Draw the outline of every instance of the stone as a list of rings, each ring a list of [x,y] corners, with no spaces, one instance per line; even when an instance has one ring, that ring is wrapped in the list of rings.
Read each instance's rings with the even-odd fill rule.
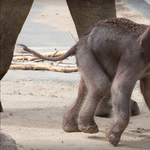
[[[15,140],[9,135],[4,133],[0,131],[0,149],[3,150],[18,150],[16,144]]]

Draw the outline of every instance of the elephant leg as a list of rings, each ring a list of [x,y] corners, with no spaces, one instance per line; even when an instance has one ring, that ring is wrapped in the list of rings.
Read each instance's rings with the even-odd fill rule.
[[[33,2],[33,0],[26,0],[22,1],[14,0],[1,0],[1,6],[0,29],[1,41],[0,45],[1,49],[0,54],[0,61],[1,59],[0,66],[0,80],[1,80],[9,68],[13,56],[13,52],[16,41],[19,34],[26,18],[29,12]]]
[[[110,117],[112,112],[112,107],[111,94],[110,89],[109,89],[106,94],[101,100],[97,107],[95,114],[95,116],[102,117]]]
[[[98,128],[94,120],[94,116],[97,106],[101,99],[106,93],[109,85],[109,81],[108,78],[103,71],[95,58],[90,50],[86,47],[86,50],[83,50],[83,46],[82,49],[78,49],[77,54],[76,52],[77,62],[78,66],[82,76],[84,78],[88,91],[86,98],[82,107],[79,113],[78,124],[79,130],[86,133],[96,133],[98,132]]]
[[[150,75],[146,77],[141,79],[140,81],[140,85],[141,91],[145,100],[146,103],[150,111]]]
[[[80,0],[66,0],[72,17],[77,31],[78,37],[81,38],[89,28],[102,19],[108,19],[116,17],[115,1],[113,0],[107,0],[109,1],[103,0],[100,1],[98,0],[91,1],[87,0],[82,1]],[[68,112],[73,112],[71,110],[77,110],[77,112],[79,112],[79,110],[84,100],[87,93],[85,91],[87,90],[85,84],[86,83],[82,84],[80,81],[79,93],[77,99],[74,105]],[[69,114],[68,116],[67,113],[64,116],[63,125],[63,129],[66,131],[70,132],[72,131],[78,131],[77,125],[77,123],[76,119],[78,115],[78,113],[74,120],[74,118],[73,117],[69,117]],[[75,126],[75,130],[72,127],[72,124],[73,124],[74,128]],[[82,77],[81,81],[83,80],[83,78]],[[79,107],[78,111],[77,108],[77,107]],[[80,91],[80,88],[81,89],[83,90]],[[71,120],[72,122],[72,123],[71,125]],[[75,115],[70,115],[73,116]],[[84,94],[85,92],[86,94]]]
[[[0,112],[3,112],[3,108],[0,100]]]
[[[81,38],[89,28],[95,24],[100,20],[111,19],[116,17],[116,11],[115,4],[115,0],[83,0],[66,0],[71,14],[76,27],[76,28],[79,38]]]
[[[105,131],[106,137],[111,144],[115,146],[119,143],[121,135],[127,126],[129,122],[130,114],[130,99],[134,86],[136,82],[137,77],[131,73],[131,69],[126,69],[126,71],[124,71],[126,67],[125,68],[121,66],[122,67],[118,67],[118,71],[112,85],[111,89],[112,97],[113,109],[114,113],[114,117],[112,125]]]
[[[20,32],[26,18],[29,12],[33,2],[33,0],[26,0],[22,1],[14,0],[1,0],[0,3],[1,8],[0,27],[0,34],[1,38],[0,47],[1,48],[0,53],[0,80],[1,80],[8,70],[13,56],[14,47],[18,36]],[[2,103],[0,106],[2,112]]]
[[[137,102],[131,99],[130,102],[130,114],[131,116],[135,116],[140,114],[140,110],[138,105]]]
[[[107,117],[107,118],[112,116],[112,106],[111,93],[109,89],[106,94],[102,99],[98,105],[95,113],[95,116],[102,117]],[[130,102],[130,115],[133,116],[138,115],[140,114],[140,110],[138,106],[137,102],[131,99]]]
[[[83,78],[82,77],[81,75],[80,83],[78,91],[78,95],[76,100],[72,107],[64,114],[63,121],[63,130],[67,132],[79,132],[80,130],[78,128],[78,124],[77,119],[78,121],[78,115],[81,108],[84,102],[85,98],[87,94],[87,89]]]

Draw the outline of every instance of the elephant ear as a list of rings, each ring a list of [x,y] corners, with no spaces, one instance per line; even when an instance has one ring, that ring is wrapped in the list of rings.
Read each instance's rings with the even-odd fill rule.
[[[145,32],[138,38],[138,41],[142,48],[146,58],[146,60],[149,64],[150,62],[150,25]]]

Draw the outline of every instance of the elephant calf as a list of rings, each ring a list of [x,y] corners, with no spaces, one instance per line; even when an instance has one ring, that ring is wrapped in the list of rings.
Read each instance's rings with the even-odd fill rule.
[[[150,31],[148,26],[135,23],[127,19],[123,18],[118,19],[114,19],[108,20],[98,22],[94,27],[90,29],[88,33],[83,36],[72,48],[63,55],[59,57],[55,57],[49,58],[42,56],[25,46],[24,45],[24,50],[31,52],[35,54],[39,57],[47,60],[54,61],[62,60],[66,58],[71,55],[75,55],[78,67],[81,74],[81,80],[79,90],[78,97],[76,101],[67,113],[64,114],[63,129],[66,131],[81,131],[87,133],[94,133],[98,132],[98,127],[94,120],[94,116],[97,106],[104,96],[107,96],[108,89],[111,89],[111,97],[113,106],[114,116],[113,122],[110,127],[105,130],[106,137],[111,144],[115,146],[119,143],[121,135],[127,126],[129,122],[130,114],[130,102],[131,94],[135,85],[138,79],[140,80],[141,90],[148,108],[150,109],[150,65],[149,61],[150,57],[150,42],[150,37],[149,39]],[[147,37],[143,44],[142,39],[144,38],[138,36],[143,34],[144,30],[147,33],[144,33]]]

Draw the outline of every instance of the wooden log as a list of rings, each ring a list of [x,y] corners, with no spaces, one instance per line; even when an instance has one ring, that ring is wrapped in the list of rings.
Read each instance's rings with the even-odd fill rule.
[[[77,72],[78,70],[78,68],[76,67],[65,67],[61,66],[60,68],[60,66],[56,66],[47,64],[19,64],[17,65],[11,65],[9,69],[14,69],[29,70],[48,70],[58,72],[70,73],[71,72]]]
[[[71,68],[67,67],[69,68],[65,67],[53,66],[51,66],[49,70],[57,72],[62,72],[67,73],[74,72],[78,72],[78,68],[76,67],[73,68],[69,67]]]
[[[28,70],[33,70],[34,69],[32,65],[22,65],[18,64],[20,65],[10,65],[9,69],[15,69]]]

